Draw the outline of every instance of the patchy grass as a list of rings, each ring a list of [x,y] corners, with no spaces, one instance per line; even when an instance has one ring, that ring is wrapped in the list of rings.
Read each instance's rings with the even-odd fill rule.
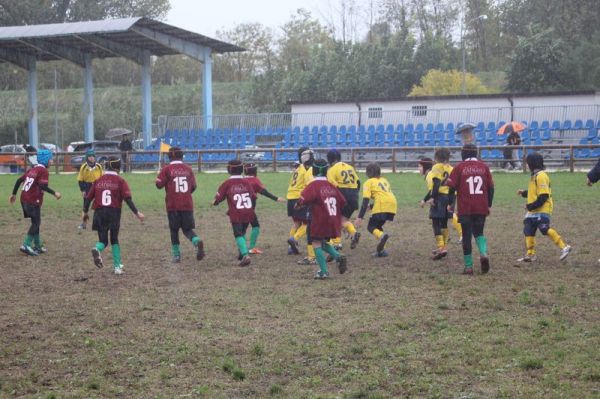
[[[182,241],[183,263],[172,266],[163,194],[153,187],[153,175],[127,175],[136,203],[148,218],[141,226],[125,207],[120,238],[126,274],[120,277],[93,266],[89,250],[97,238],[93,232],[76,230],[81,204],[74,176],[51,176],[50,186],[64,193],[62,201],[47,198],[43,210],[42,234],[50,253],[34,258],[20,256],[17,249],[27,228],[19,207],[0,203],[0,251],[0,397],[182,397],[205,398],[257,397],[330,398],[463,397],[598,397],[600,376],[600,291],[597,257],[598,188],[585,188],[583,174],[552,173],[555,204],[554,226],[575,250],[565,263],[558,262],[559,252],[546,237],[538,237],[538,263],[521,266],[514,260],[523,254],[522,221],[524,202],[514,194],[528,182],[526,175],[497,173],[497,200],[486,227],[493,267],[489,275],[462,276],[462,255],[453,230],[449,257],[437,263],[427,258],[434,243],[426,211],[416,205],[424,193],[424,181],[414,173],[389,176],[400,203],[399,216],[385,228],[391,234],[389,259],[371,258],[376,241],[364,230],[358,249],[347,251],[350,272],[327,281],[313,281],[313,268],[296,264],[297,257],[286,255],[285,241],[289,228],[284,206],[261,197],[258,207],[262,229],[259,243],[265,254],[254,257],[251,268],[237,268],[234,240],[223,206],[214,209],[208,205],[224,175],[200,174],[196,203],[197,231],[205,241],[207,259],[196,263],[190,243]],[[262,174],[262,179],[273,193],[284,195],[287,184],[287,174]],[[1,196],[8,197],[16,176],[0,176]]]

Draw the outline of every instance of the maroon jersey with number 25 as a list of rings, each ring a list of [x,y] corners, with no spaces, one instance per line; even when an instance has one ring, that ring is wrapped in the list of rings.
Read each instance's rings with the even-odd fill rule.
[[[345,206],[346,202],[345,198],[337,188],[327,181],[326,177],[316,177],[302,192],[298,204],[301,205],[308,205],[311,210],[311,228],[310,232],[312,237],[323,239],[328,239],[340,236],[341,226],[341,210]]]
[[[156,180],[156,185],[159,189],[165,187],[166,195],[165,199],[167,211],[193,211],[193,202],[192,193],[196,187],[196,182],[193,170],[181,161],[172,161],[170,164],[162,168],[159,175]]]
[[[447,182],[448,186],[455,189],[457,193],[457,212],[458,216],[474,215],[489,215],[489,188],[494,186],[494,184],[489,167],[484,163],[474,158],[470,158],[457,164],[452,171]]]
[[[255,218],[255,214],[253,206],[256,196],[253,188],[251,182],[241,176],[234,175],[221,184],[215,196],[215,205],[227,199],[228,205],[228,213],[231,223],[249,223]]]
[[[104,175],[94,182],[86,197],[88,199],[93,201],[92,209],[105,208],[121,208],[123,201],[128,198],[131,198],[131,191],[126,181],[114,171],[106,171]]]

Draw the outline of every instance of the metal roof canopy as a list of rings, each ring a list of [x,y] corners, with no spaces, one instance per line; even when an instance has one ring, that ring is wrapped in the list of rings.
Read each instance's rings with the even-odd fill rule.
[[[144,146],[150,145],[152,128],[150,56],[184,54],[203,63],[202,81],[203,85],[203,112],[206,128],[210,127],[212,114],[212,52],[220,53],[245,51],[244,48],[172,26],[152,19],[138,17],[133,18],[54,24],[6,27],[0,27],[0,62],[8,62],[28,70],[29,138],[29,143],[37,147],[39,140],[37,121],[37,61],[65,60],[85,68],[84,83],[85,141],[94,141],[93,120],[93,100],[92,59],[118,57],[126,58],[142,66],[142,103]]]

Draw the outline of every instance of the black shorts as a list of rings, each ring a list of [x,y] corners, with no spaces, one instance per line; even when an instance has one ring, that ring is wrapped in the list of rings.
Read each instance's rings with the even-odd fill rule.
[[[448,212],[447,208],[449,204],[449,196],[446,194],[439,194],[433,205],[430,208],[429,215],[430,219],[448,219],[452,218],[452,212]]]
[[[28,203],[21,203],[22,207],[23,213],[24,218],[38,219],[39,220],[41,216],[41,207],[37,205]]]
[[[291,217],[295,220],[303,221],[307,221],[310,217],[310,213],[308,207],[304,206],[299,208],[294,208],[299,199],[288,199],[287,208],[288,216]]]
[[[485,225],[486,217],[488,216],[484,215],[463,215],[458,217],[458,221],[462,226],[462,224],[471,225]]]
[[[393,221],[395,214],[391,213],[375,213],[377,214],[372,214],[372,215],[369,220],[367,228],[369,232],[371,232],[375,229],[377,229],[381,230],[386,221]]]
[[[524,219],[524,235],[531,237],[535,236],[537,230],[539,229],[542,234],[545,236],[550,228],[550,218],[547,216],[543,216],[541,215],[537,217],[529,217]]]
[[[352,218],[352,214],[358,209],[358,197],[359,191],[358,189],[344,188],[339,188],[340,191],[346,200],[346,204],[342,210],[342,216],[348,219]]]
[[[94,213],[92,228],[94,231],[111,230],[120,230],[121,208],[97,208]]]
[[[232,223],[232,230],[233,228],[234,237],[241,237],[245,236],[249,223]]]
[[[183,231],[187,231],[195,228],[195,224],[194,215],[193,211],[168,211],[167,213],[169,224],[169,229],[175,230],[182,229]]]

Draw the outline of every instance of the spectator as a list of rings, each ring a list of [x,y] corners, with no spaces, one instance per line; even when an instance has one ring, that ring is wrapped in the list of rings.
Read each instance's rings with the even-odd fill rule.
[[[507,168],[510,170],[520,167],[520,163],[517,159],[517,151],[515,147],[521,144],[521,139],[519,133],[513,131],[512,125],[506,127],[505,131],[508,135],[506,141],[505,147],[503,150],[503,155],[504,159],[503,168]]]
[[[460,134],[461,138],[461,141],[463,145],[468,144],[474,144],[475,142],[474,128],[476,127],[474,124],[470,123],[461,123],[457,128],[456,133]]]
[[[129,153],[132,151],[133,147],[131,142],[129,139],[128,135],[124,134],[120,143],[119,144],[119,148],[121,152],[121,157],[123,172],[128,172],[129,170]]]

